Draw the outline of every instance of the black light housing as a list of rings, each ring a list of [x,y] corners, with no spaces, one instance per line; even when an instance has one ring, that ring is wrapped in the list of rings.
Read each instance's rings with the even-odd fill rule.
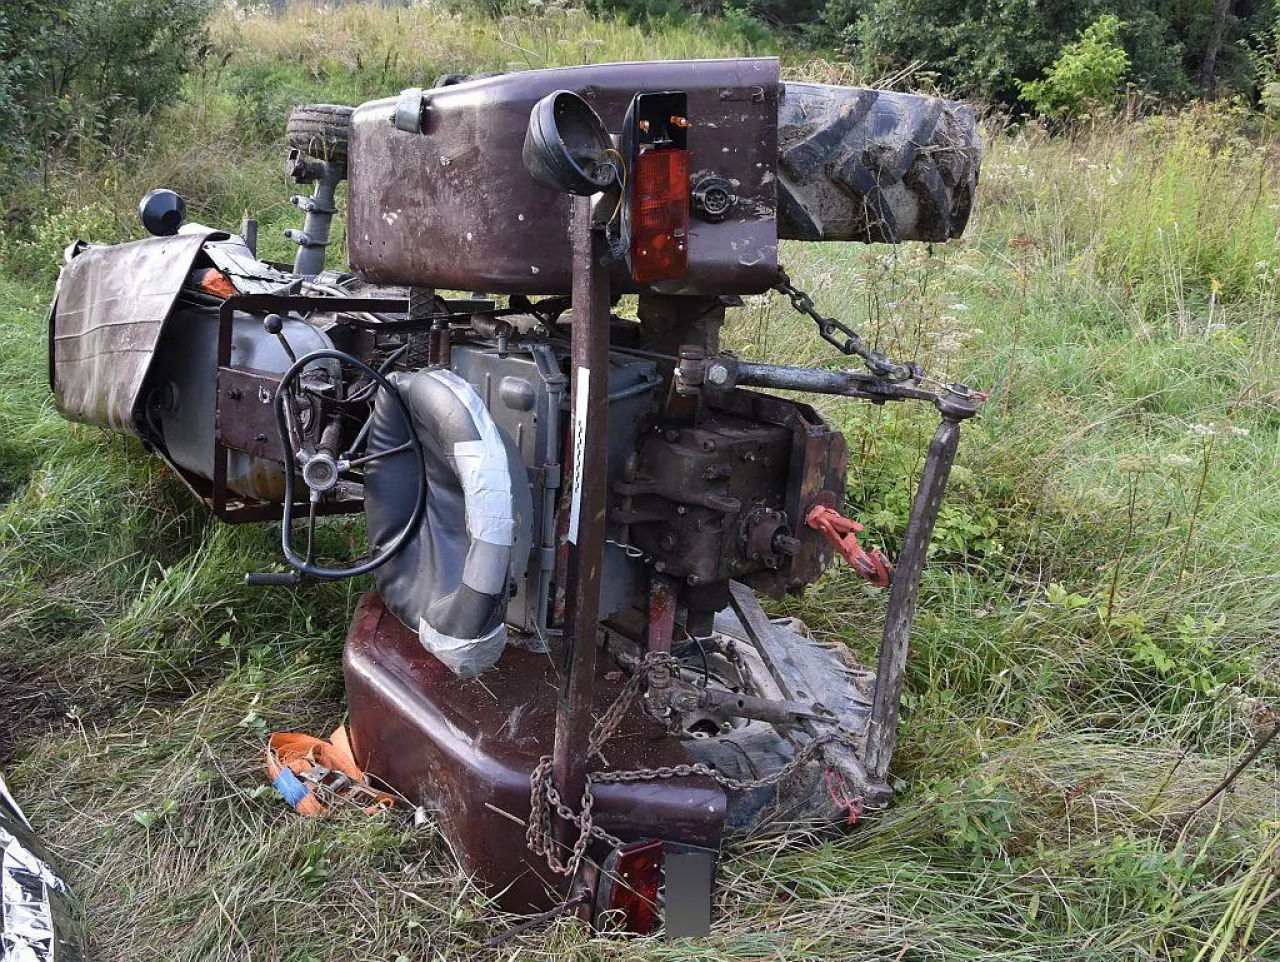
[[[550,94],[538,102],[532,110],[522,151],[523,165],[536,182],[550,190],[588,196],[604,191],[618,179],[618,166],[606,159],[606,153],[612,149],[613,143],[599,115],[580,95],[561,89]]]
[[[185,202],[175,191],[165,188],[155,188],[144,195],[139,204],[139,217],[146,231],[153,236],[171,236],[177,234],[185,217]]]

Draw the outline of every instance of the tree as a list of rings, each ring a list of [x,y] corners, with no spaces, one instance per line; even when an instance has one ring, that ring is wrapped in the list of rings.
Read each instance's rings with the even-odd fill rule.
[[[1120,83],[1129,67],[1129,57],[1117,41],[1123,24],[1116,16],[1107,13],[1088,27],[1076,41],[1065,46],[1043,79],[1021,84],[1021,95],[1046,117],[1065,120],[1077,119],[1098,106],[1108,106],[1113,103]]]
[[[104,141],[116,123],[127,117],[141,117],[176,96],[204,36],[212,0],[6,0],[0,15],[0,181],[40,161],[47,163],[75,136]]]
[[[1218,55],[1233,6],[1232,0],[1216,0],[1214,20],[1201,66],[1199,78],[1202,96],[1207,100],[1213,98],[1215,91],[1215,69]]]

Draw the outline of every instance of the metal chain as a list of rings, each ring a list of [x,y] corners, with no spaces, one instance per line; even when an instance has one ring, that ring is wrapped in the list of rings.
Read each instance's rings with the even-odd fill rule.
[[[794,310],[811,318],[817,326],[820,336],[843,354],[861,358],[872,373],[893,381],[905,381],[918,377],[922,373],[917,363],[898,363],[882,352],[874,351],[865,346],[861,337],[851,328],[837,319],[820,313],[810,295],[792,284],[785,270],[779,266],[777,279],[772,288],[787,296]]]
[[[852,735],[838,728],[811,738],[788,764],[774,773],[755,779],[735,779],[701,763],[588,773],[577,814],[564,802],[553,782],[551,755],[543,755],[531,776],[531,811],[526,833],[526,841],[531,851],[544,857],[552,870],[567,877],[575,874],[591,840],[597,838],[614,847],[622,845],[621,840],[594,824],[594,783],[625,783],[666,779],[698,775],[711,778],[723,787],[736,791],[747,791],[780,783],[814,760],[824,747],[837,742],[852,746]],[[679,670],[680,662],[668,653],[650,651],[640,663],[615,700],[596,723],[588,740],[588,759],[596,758],[613,736],[638,697],[642,687],[656,669]],[[552,822],[552,812],[577,828],[578,835],[567,860],[561,860],[557,854]]]
[[[963,384],[948,382],[926,375],[918,362],[897,362],[883,353],[867,348],[862,339],[852,328],[835,318],[826,316],[819,312],[811,296],[793,285],[785,270],[779,266],[778,279],[771,288],[789,297],[793,310],[812,319],[817,326],[820,336],[844,355],[860,357],[873,374],[895,382],[913,380],[934,385],[945,391],[970,400],[987,401],[988,393],[976,391]]]

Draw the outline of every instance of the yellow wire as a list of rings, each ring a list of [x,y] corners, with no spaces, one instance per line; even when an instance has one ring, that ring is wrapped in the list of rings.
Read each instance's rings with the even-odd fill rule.
[[[604,152],[605,156],[612,154],[617,157],[620,178],[621,182],[620,187],[620,194],[614,211],[608,223],[611,224],[616,220],[620,212],[626,191],[627,183],[627,178],[625,161],[619,151],[614,148],[607,148]]]

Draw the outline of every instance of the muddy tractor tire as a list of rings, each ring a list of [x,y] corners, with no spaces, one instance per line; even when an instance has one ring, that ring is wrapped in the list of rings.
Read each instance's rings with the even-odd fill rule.
[[[978,179],[981,153],[975,114],[970,106],[927,96],[817,84],[787,83],[779,108],[779,162],[778,175],[779,237],[796,240],[881,242],[942,241],[961,235],[970,215]]]
[[[433,88],[438,88],[458,85],[477,80],[486,79],[503,75],[504,71],[486,71],[474,73],[449,73],[438,76],[433,83]]]
[[[289,146],[304,154],[317,159],[345,165],[347,160],[350,124],[353,108],[348,106],[324,104],[297,106],[289,116],[286,129]]]

